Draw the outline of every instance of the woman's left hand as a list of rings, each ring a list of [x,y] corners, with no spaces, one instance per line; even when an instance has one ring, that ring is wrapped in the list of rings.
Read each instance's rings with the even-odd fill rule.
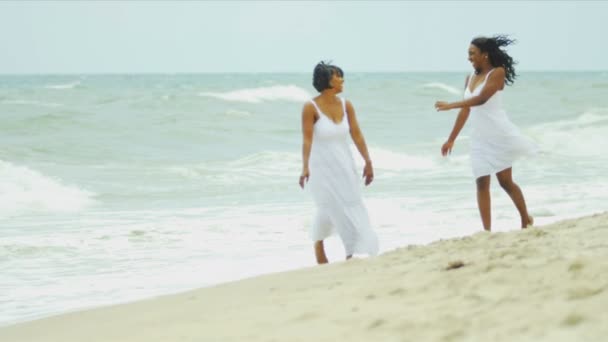
[[[308,167],[304,167],[302,171],[301,175],[299,179],[299,185],[300,185],[303,190],[306,183],[307,183],[310,176],[310,173]]]
[[[366,186],[370,184],[373,180],[374,177],[373,168],[371,164],[372,163],[366,163],[364,167],[363,174],[363,178],[365,178],[365,184]]]
[[[435,103],[435,107],[437,111],[444,111],[452,109],[450,106],[451,105],[447,102],[442,101],[438,101]]]

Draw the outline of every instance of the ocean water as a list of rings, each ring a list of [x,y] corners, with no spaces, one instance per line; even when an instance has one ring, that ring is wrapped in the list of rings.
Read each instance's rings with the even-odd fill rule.
[[[304,101],[315,95],[309,74],[182,74],[178,75],[96,75],[0,76],[0,309],[0,326],[72,310],[136,300],[261,274],[315,265],[308,230],[315,209],[310,194],[297,185],[301,164],[300,112]],[[376,179],[364,192],[372,223],[379,236],[382,253],[401,246],[472,234],[482,230],[476,206],[475,189],[468,158],[468,128],[464,129],[450,158],[441,157],[440,148],[451,129],[457,112],[436,112],[433,107],[435,100],[455,100],[461,97],[465,73],[346,73],[344,96],[353,102],[374,163]],[[514,164],[514,177],[523,190],[537,224],[604,211],[608,202],[608,72],[523,72],[515,85],[506,89],[505,101],[511,120],[540,145],[541,153]],[[519,217],[511,201],[494,180],[492,185],[493,229],[498,232],[518,229]],[[338,238],[331,238],[327,246],[330,260],[343,260],[343,251]]]

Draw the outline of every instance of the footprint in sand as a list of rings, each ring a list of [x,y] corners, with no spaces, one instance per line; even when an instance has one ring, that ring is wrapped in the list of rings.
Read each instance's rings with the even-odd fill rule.
[[[403,288],[396,288],[389,292],[389,295],[396,296],[403,294],[406,292]]]
[[[386,321],[382,319],[378,319],[374,321],[368,326],[368,329],[373,329],[377,328],[386,323]]]
[[[464,262],[460,260],[455,260],[457,261],[452,261],[448,263],[448,266],[444,269],[447,270],[451,270],[463,267],[465,266],[465,264]]]
[[[293,321],[306,321],[314,319],[319,317],[321,316],[317,313],[311,312],[306,312],[294,318]]]
[[[568,299],[571,300],[578,300],[594,296],[604,291],[603,290],[602,288],[596,288],[580,287],[578,288],[570,289],[568,292]]]
[[[574,326],[579,324],[584,321],[584,317],[582,315],[574,313],[570,313],[562,322],[562,325],[569,326]]]
[[[492,272],[494,270],[508,269],[512,267],[510,264],[502,262],[489,262],[482,271],[486,273]]]
[[[549,234],[545,231],[540,229],[531,229],[526,231],[527,233],[528,231],[528,235],[531,235],[535,237],[539,237],[544,236]]]
[[[450,341],[463,340],[461,339],[465,336],[465,332],[462,330],[458,329],[458,330],[451,331],[451,332],[443,336],[443,341]]]
[[[585,264],[582,260],[576,260],[569,266],[568,271],[571,272],[576,272],[580,271],[584,268]]]

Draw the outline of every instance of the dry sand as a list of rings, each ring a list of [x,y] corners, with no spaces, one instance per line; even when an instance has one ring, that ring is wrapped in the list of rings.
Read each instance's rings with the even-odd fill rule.
[[[144,301],[72,313],[1,328],[0,341],[90,342],[103,341],[420,341],[608,341],[608,213],[525,230],[502,233],[480,233],[467,237],[441,241],[425,246],[409,246],[376,257],[269,275]]]

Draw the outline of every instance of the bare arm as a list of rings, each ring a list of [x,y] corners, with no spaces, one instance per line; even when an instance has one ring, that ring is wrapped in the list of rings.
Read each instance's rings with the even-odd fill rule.
[[[302,117],[301,121],[302,129],[303,140],[302,145],[302,172],[300,178],[299,183],[302,188],[304,187],[305,181],[308,181],[309,175],[309,161],[313,137],[313,128],[315,120],[315,109],[310,103],[306,103],[302,110]]]
[[[443,145],[441,149],[442,155],[445,156],[450,153],[452,149],[456,139],[464,126],[467,120],[470,113],[470,107],[464,107],[460,110],[448,139]],[[465,84],[465,89],[469,83],[469,76],[466,77]]]
[[[346,103],[346,107],[350,128],[350,134],[352,139],[361,155],[366,163],[371,163],[365,140],[357,120],[354,108],[351,102],[347,100]]]
[[[455,141],[461,130],[464,126],[468,118],[470,112],[470,108],[466,107],[460,110],[456,120],[454,124],[454,126],[448,138],[448,141]]]
[[[467,120],[470,112],[470,108],[466,107],[461,109],[454,124],[454,126],[447,141],[443,145],[441,150],[443,155],[445,156],[450,153],[457,137]]]
[[[479,95],[471,97],[471,98],[461,101],[449,103],[443,102],[437,102],[435,105],[438,111],[477,106],[484,104],[500,89],[504,88],[505,72],[504,68],[499,67],[489,75],[485,85],[482,89]]]
[[[365,165],[363,175],[365,178],[365,185],[369,185],[373,179],[373,170],[371,161],[364,137],[357,120],[355,112],[354,107],[351,102],[347,100],[346,103],[346,110],[348,117],[350,128],[350,134],[353,141],[359,152],[365,161]]]

